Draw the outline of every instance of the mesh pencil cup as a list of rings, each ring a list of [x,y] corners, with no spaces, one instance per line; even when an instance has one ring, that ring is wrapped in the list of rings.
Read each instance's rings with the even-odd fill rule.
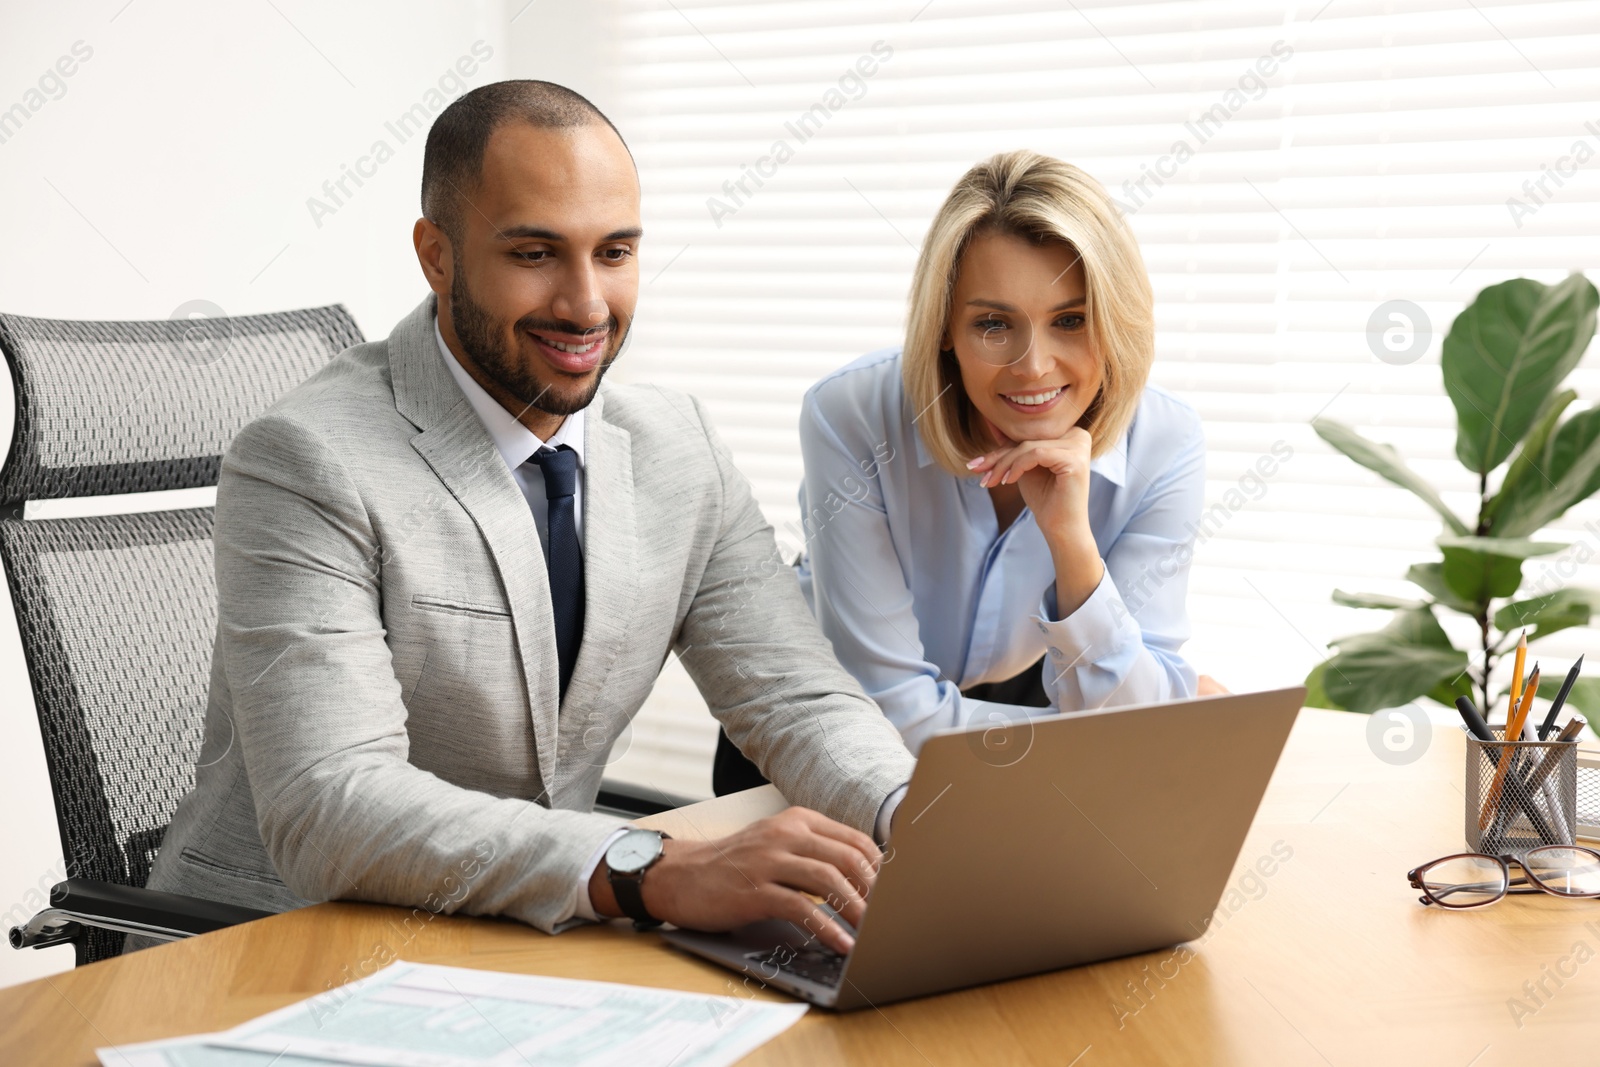
[[[1466,735],[1465,812],[1466,843],[1472,850],[1492,855],[1519,854],[1538,845],[1575,844],[1577,816],[1577,741],[1504,742],[1502,728],[1491,728],[1496,740],[1487,743]]]
[[[1600,752],[1591,748],[1580,751],[1577,760],[1577,801],[1578,809],[1576,834],[1580,840],[1600,841]]]

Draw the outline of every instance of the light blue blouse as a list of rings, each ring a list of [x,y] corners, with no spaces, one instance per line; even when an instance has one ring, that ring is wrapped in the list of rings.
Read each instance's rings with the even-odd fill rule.
[[[1189,566],[1203,503],[1205,446],[1199,415],[1187,403],[1156,387],[1146,387],[1125,438],[1091,463],[1088,516],[1107,573],[1089,598],[1066,619],[1056,619],[1054,562],[1029,508],[1001,534],[988,492],[973,475],[960,478],[937,465],[925,449],[903,391],[898,347],[866,355],[817,382],[804,397],[800,428],[805,473],[799,495],[806,547],[796,569],[804,594],[841,662],[879,704],[914,753],[938,729],[1068,711],[1159,701],[1195,695],[1197,674],[1178,652],[1191,633],[1185,603]],[[1028,709],[964,697],[960,689],[1013,677],[1042,657],[1050,708]]]

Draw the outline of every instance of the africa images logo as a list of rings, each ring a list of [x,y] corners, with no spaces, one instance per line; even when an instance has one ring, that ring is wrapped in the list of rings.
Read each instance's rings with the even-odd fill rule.
[[[353,164],[341,164],[341,174],[324,182],[321,190],[325,198],[309,197],[305,204],[317,229],[321,229],[324,217],[334,214],[354,196],[351,183],[358,189],[378,173],[378,168],[395,157],[397,146],[403,145],[419,134],[425,134],[436,114],[467,89],[467,80],[478,72],[480,64],[488,61],[494,54],[491,46],[480,39],[472,44],[469,55],[463,55],[427,89],[420,100],[383,125],[384,129],[395,141],[392,145],[388,137],[380,137],[372,143],[367,153],[357,158]]]
[[[871,46],[870,53],[861,55],[814,104],[792,120],[784,122],[784,130],[802,145],[821,131],[827,120],[850,103],[862,99],[868,91],[868,80],[893,56],[894,50],[886,41],[878,40]],[[754,194],[750,184],[757,190],[777,174],[779,168],[795,156],[795,147],[784,137],[773,141],[768,151],[753,163],[744,165],[740,175],[723,183],[722,190],[727,200],[714,195],[705,202],[711,219],[720,230],[724,217],[736,214]]]

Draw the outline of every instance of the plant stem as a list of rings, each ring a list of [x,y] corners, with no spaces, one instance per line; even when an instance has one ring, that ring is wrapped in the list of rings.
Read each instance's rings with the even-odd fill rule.
[[[1490,622],[1489,613],[1490,603],[1487,599],[1480,607],[1477,617],[1480,628],[1481,642],[1484,656],[1481,676],[1482,712],[1486,720],[1491,716],[1490,683],[1493,664],[1490,636]],[[1486,517],[1488,498],[1488,472],[1483,470],[1480,474],[1480,508],[1475,532],[1478,537],[1488,536],[1489,524]]]
[[[1489,498],[1487,485],[1488,481],[1487,472],[1481,472],[1480,477],[1480,510],[1475,535],[1481,537],[1488,535],[1490,524],[1487,519],[1486,512]]]
[[[1492,653],[1490,639],[1490,627],[1487,603],[1481,609],[1477,617],[1480,627],[1483,655],[1483,662],[1481,674],[1482,711],[1486,720],[1489,716],[1491,710],[1490,695],[1490,677],[1492,670]]]

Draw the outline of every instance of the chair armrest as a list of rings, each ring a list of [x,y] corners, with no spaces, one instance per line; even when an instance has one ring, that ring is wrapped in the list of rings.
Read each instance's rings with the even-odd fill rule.
[[[604,779],[595,803],[595,811],[625,817],[629,817],[655,814],[696,803],[694,799],[672,794],[647,786]]]
[[[272,913],[194,897],[77,878],[58,883],[51,889],[51,906],[8,932],[12,948],[42,947],[73,940],[79,927],[88,926],[148,936],[164,940],[175,940],[266,917]]]

